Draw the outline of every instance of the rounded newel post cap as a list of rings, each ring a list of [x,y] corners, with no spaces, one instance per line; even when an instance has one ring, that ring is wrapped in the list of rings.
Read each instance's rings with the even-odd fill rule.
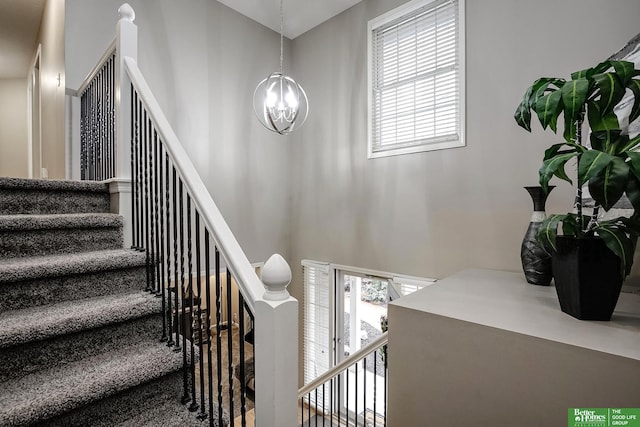
[[[290,295],[286,289],[291,281],[292,275],[290,267],[284,258],[278,254],[273,254],[265,263],[264,267],[262,269],[262,280],[266,290],[264,296],[264,300],[279,301],[288,299]]]
[[[123,20],[131,22],[135,19],[135,13],[133,9],[128,3],[124,3],[119,7],[118,12],[119,15],[121,20]]]

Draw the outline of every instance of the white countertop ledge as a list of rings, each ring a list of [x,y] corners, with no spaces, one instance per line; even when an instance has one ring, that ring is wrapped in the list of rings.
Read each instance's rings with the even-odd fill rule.
[[[593,350],[636,360],[640,360],[640,294],[621,293],[611,321],[581,321],[561,312],[554,286],[545,287],[528,284],[521,273],[474,269],[459,272],[419,291],[390,303],[398,306],[539,338]]]

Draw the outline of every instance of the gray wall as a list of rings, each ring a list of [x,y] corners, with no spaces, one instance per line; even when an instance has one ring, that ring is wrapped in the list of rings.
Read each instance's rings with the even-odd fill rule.
[[[27,141],[28,137],[27,124],[27,82],[25,77],[18,79],[0,79],[0,176],[28,177],[28,160]]]
[[[163,0],[132,0],[139,32],[139,66],[188,154],[251,262],[265,261],[275,251],[288,258],[290,250],[289,228],[290,216],[290,148],[293,141],[265,130],[255,118],[252,107],[253,91],[257,83],[278,67],[279,53],[279,36],[272,31],[237,13],[216,1],[202,0],[177,1]],[[67,32],[66,42],[67,87],[77,89],[86,75],[113,39],[121,0],[66,0]],[[290,54],[287,43],[286,58]]]
[[[41,137],[42,167],[47,169],[49,178],[64,179],[66,175],[65,154],[65,108],[65,55],[64,44],[65,0],[47,0],[43,14],[37,42],[41,44],[41,106],[42,120]],[[39,171],[33,171],[34,176],[39,176]]]
[[[309,120],[297,135],[293,150],[292,207],[292,263],[295,273],[294,295],[302,297],[300,260],[305,258],[439,279],[459,270],[472,267],[520,271],[519,247],[531,214],[531,201],[522,186],[536,185],[544,149],[561,139],[535,125],[532,135],[517,127],[512,115],[524,92],[535,78],[546,75],[566,77],[573,71],[591,66],[612,54],[637,33],[640,2],[633,0],[605,2],[598,0],[530,1],[492,0],[466,1],[466,147],[462,148],[367,160],[366,26],[369,20],[405,2],[401,0],[366,0],[292,41],[295,72],[308,94],[311,103]],[[562,212],[572,209],[573,189],[564,181],[551,193],[547,211]]]

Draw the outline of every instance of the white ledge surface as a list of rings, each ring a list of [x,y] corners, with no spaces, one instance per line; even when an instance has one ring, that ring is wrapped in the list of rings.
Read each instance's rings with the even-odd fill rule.
[[[391,303],[398,306],[539,338],[633,359],[640,360],[640,295],[624,293],[621,294],[610,322],[578,320],[561,312],[554,286],[545,287],[527,284],[521,273],[474,269],[462,271],[421,290]]]

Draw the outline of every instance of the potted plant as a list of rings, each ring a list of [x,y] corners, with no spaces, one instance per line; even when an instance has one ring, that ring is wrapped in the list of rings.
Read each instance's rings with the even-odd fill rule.
[[[573,73],[570,79],[554,78],[539,78],[528,88],[514,115],[517,124],[530,132],[533,111],[543,128],[557,133],[558,123],[562,117],[563,141],[552,145],[545,152],[539,175],[540,186],[548,193],[550,179],[554,176],[573,184],[565,170],[566,163],[573,159],[577,162],[577,186],[574,212],[561,215],[550,215],[543,223],[537,235],[538,242],[552,253],[555,284],[562,310],[577,318],[587,320],[609,320],[615,307],[623,280],[630,274],[637,238],[640,233],[640,143],[640,135],[630,138],[626,131],[628,124],[640,117],[640,72],[632,62],[609,60],[591,68]],[[633,215],[604,221],[597,218],[600,208],[608,212],[623,195],[627,196],[633,208]],[[586,183],[595,204],[591,215],[583,214],[582,188]],[[590,131],[589,144],[583,144],[583,126],[586,122]],[[628,106],[624,109],[615,108],[623,103]]]

